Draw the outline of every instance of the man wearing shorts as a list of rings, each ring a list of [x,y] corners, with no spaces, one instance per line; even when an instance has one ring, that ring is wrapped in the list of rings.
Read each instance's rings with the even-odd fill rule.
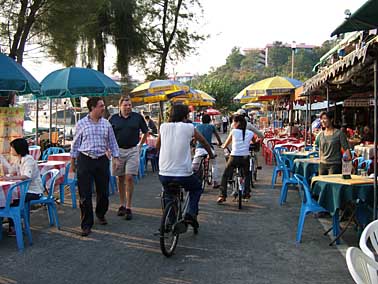
[[[133,181],[133,176],[138,175],[139,169],[139,158],[140,148],[146,140],[148,133],[148,128],[142,115],[132,111],[132,104],[129,97],[121,97],[119,104],[120,112],[112,116],[109,120],[113,128],[120,151],[120,166],[116,168],[113,166],[113,175],[118,177],[118,182],[120,201],[120,206],[117,215],[120,216],[126,216],[126,220],[131,220],[132,216],[131,205],[134,186]],[[143,134],[140,139],[140,130]]]

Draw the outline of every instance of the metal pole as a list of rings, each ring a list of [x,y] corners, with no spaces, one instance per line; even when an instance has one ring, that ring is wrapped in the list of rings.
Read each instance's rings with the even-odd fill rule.
[[[376,59],[375,58],[374,65],[374,158],[373,163],[374,161],[374,194],[373,215],[373,219],[376,220],[377,218],[377,151],[377,134],[378,136],[377,129],[377,78],[378,60]]]
[[[327,113],[329,110],[329,88],[327,84],[326,88],[326,92],[327,104]]]
[[[38,145],[38,127],[39,127],[38,123],[39,115],[38,116],[39,112],[39,101],[37,98],[36,103],[36,114],[35,116],[36,122],[35,143],[33,144]]]
[[[64,117],[63,132],[63,145],[65,145],[65,139],[66,133],[65,135],[66,129],[66,110],[67,102],[65,99],[64,104]]]
[[[306,107],[305,122],[305,135],[304,139],[305,143],[305,148],[307,145],[307,135],[308,119],[308,97],[306,97]]]
[[[296,46],[296,42],[294,41],[293,41],[291,46],[292,52],[292,60],[291,64],[292,62],[291,69],[291,77],[293,80],[294,76],[294,58]]]
[[[49,141],[51,145],[52,142],[52,100],[53,99],[49,98],[49,117],[50,115],[49,122]]]
[[[311,94],[309,94],[309,111],[310,123],[309,130],[310,144],[312,147],[312,127],[311,112],[311,106],[312,102],[311,98]]]

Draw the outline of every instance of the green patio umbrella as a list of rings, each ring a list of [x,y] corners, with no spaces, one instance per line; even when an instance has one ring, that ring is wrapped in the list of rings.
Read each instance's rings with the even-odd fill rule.
[[[7,96],[11,92],[16,92],[21,95],[26,94],[40,94],[40,86],[37,80],[23,67],[18,63],[11,58],[0,52],[0,95]]]

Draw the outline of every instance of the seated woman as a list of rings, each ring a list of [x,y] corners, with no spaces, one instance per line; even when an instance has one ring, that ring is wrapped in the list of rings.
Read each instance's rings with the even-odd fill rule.
[[[370,142],[374,142],[374,137],[372,132],[371,132],[369,127],[367,126],[366,125],[363,129],[363,132],[361,136],[361,143]]]
[[[40,174],[37,163],[31,155],[29,155],[28,142],[23,138],[19,138],[14,140],[10,143],[11,149],[11,155],[16,156],[18,161],[12,166],[8,163],[4,157],[1,157],[1,161],[4,166],[8,169],[9,176],[0,177],[0,180],[11,181],[13,180],[18,181],[22,180],[31,179],[32,180],[29,187],[28,191],[26,195],[25,202],[33,200],[39,199],[44,190]],[[15,236],[15,233],[13,220],[9,219],[9,236]],[[19,201],[15,200],[12,205],[17,205]]]
[[[232,150],[230,156],[228,160],[221,180],[220,193],[218,198],[217,203],[220,204],[226,201],[227,193],[227,182],[231,177],[235,168],[240,166],[245,177],[245,194],[244,198],[250,198],[250,178],[248,178],[249,166],[249,146],[254,134],[252,131],[246,129],[246,121],[243,116],[238,115],[234,117],[232,125],[232,129],[222,148],[226,148],[232,142]]]

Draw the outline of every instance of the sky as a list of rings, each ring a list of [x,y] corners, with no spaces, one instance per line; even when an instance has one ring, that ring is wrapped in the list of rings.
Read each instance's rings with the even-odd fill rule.
[[[331,39],[330,34],[345,19],[344,10],[349,9],[352,13],[364,4],[366,0],[273,0],[201,0],[204,12],[199,25],[193,26],[199,33],[208,34],[210,38],[198,45],[196,54],[167,66],[166,73],[181,75],[188,73],[193,74],[203,74],[208,72],[211,68],[215,68],[224,64],[233,47],[248,48],[263,47],[267,44],[275,41],[305,43],[311,45],[320,45],[326,40]],[[35,60],[25,60],[23,65],[35,76],[37,80],[42,80],[49,72],[63,67],[43,59],[36,63]],[[107,52],[105,74],[112,76],[111,72],[116,57],[114,47],[108,45]],[[132,76],[142,81],[145,76],[132,66],[130,70]]]

